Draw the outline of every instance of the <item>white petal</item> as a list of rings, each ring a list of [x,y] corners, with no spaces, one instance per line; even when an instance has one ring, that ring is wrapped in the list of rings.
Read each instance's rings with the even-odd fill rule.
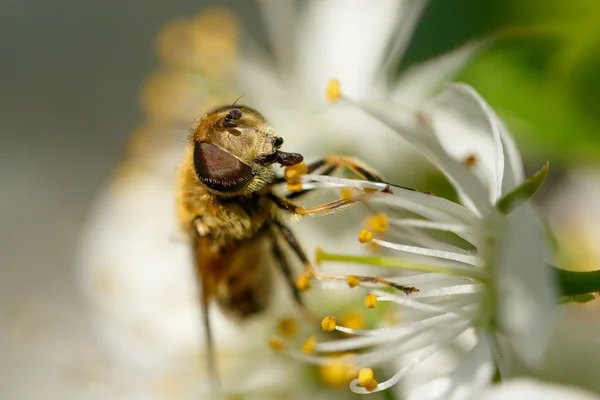
[[[503,145],[505,161],[505,171],[502,192],[504,194],[510,191],[525,180],[525,175],[522,157],[511,134],[508,131],[503,121],[499,120],[500,134]]]
[[[360,0],[313,0],[307,6],[301,20],[298,34],[299,68],[298,74],[302,80],[301,87],[307,95],[323,102],[322,94],[330,79],[335,78],[340,79],[344,86],[344,92],[361,99],[371,91],[375,77],[387,48],[390,36],[402,15],[402,6],[404,2],[400,0],[382,0],[375,2]]]
[[[447,86],[446,90],[432,102],[427,111],[431,119],[440,142],[449,155],[459,162],[463,163],[470,157],[474,157],[474,164],[470,168],[481,180],[489,191],[489,200],[493,205],[501,195],[504,170],[504,155],[500,132],[499,121],[491,109],[471,87],[463,84],[453,84]]]
[[[487,188],[464,164],[451,157],[440,143],[428,116],[410,111],[390,102],[355,102],[355,104],[373,117],[399,134],[418,150],[445,175],[457,191],[463,203],[467,207],[479,215],[485,215],[491,207]]]
[[[542,382],[532,379],[516,379],[510,381],[504,382],[499,385],[490,387],[478,395],[477,399],[484,400],[496,400],[513,399],[517,400],[524,399],[547,400],[598,400],[600,397],[594,394],[575,387],[564,386]]]
[[[295,43],[295,32],[294,28],[297,24],[297,18],[298,14],[297,5],[295,0],[259,0],[258,3],[265,23],[267,35],[273,49],[276,62],[277,71],[284,76],[291,73],[291,66],[295,61],[294,47]]]
[[[248,103],[265,115],[276,115],[277,113],[286,112],[286,109],[281,110],[280,104],[290,104],[290,96],[284,85],[281,84],[281,79],[275,67],[265,55],[261,53],[255,45],[248,45],[252,47],[252,53],[245,56],[238,61],[238,68],[236,72],[240,93],[244,95],[240,102]]]
[[[499,320],[500,326],[508,333],[517,354],[528,364],[536,364],[540,362],[553,329],[555,319],[557,296],[553,272],[543,259],[546,249],[544,232],[529,207],[523,205],[511,213],[508,218],[508,225],[503,233],[503,238],[498,247],[494,272],[496,277]],[[502,229],[497,223],[489,229]]]
[[[490,348],[484,336],[481,335],[476,345],[458,368],[448,375],[434,380],[428,384],[422,386],[413,391],[407,399],[412,400],[465,400],[478,398],[475,394],[483,387],[489,383],[493,374],[494,370],[493,360]]]
[[[454,50],[411,67],[402,73],[395,85],[391,90],[390,98],[400,104],[405,104],[418,105],[424,102],[454,75],[467,64],[467,62],[488,42],[484,41],[472,41]]]
[[[392,36],[392,42],[382,63],[382,75],[398,67],[410,43],[410,40],[423,12],[428,4],[428,0],[403,0],[402,6],[396,28]]]

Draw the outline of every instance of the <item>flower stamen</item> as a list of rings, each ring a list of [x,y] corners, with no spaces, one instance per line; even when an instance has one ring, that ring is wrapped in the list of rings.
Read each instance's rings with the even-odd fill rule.
[[[378,300],[376,295],[372,293],[368,293],[365,297],[365,304],[367,308],[376,308]]]
[[[371,368],[360,368],[358,375],[358,385],[365,388],[367,391],[371,392],[377,387],[378,383],[374,378],[374,374]]]
[[[341,99],[342,98],[340,82],[338,79],[331,79],[328,84],[326,90],[326,97],[327,101],[331,102],[335,102]]]
[[[317,339],[313,336],[309,336],[306,340],[302,346],[302,352],[306,354],[314,354],[316,351]]]
[[[325,317],[321,322],[321,327],[323,331],[328,332],[332,332],[336,327],[336,318],[334,317]]]
[[[359,234],[358,239],[360,243],[365,243],[369,242],[373,239],[373,235],[371,231],[367,230],[362,230]]]

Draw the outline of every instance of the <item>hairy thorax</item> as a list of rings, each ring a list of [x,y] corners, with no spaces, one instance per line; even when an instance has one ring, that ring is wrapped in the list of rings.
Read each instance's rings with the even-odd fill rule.
[[[265,226],[268,221],[272,220],[273,206],[269,200],[257,193],[251,196],[239,196],[228,198],[224,198],[211,193],[200,184],[192,168],[182,164],[180,172],[180,183],[177,204],[179,221],[182,228],[192,236],[211,236],[211,245],[215,251],[245,239],[249,239],[257,235]]]

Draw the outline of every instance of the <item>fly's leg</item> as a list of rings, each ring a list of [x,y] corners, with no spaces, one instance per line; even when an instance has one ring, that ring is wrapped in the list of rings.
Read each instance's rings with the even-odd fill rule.
[[[319,214],[323,215],[334,212],[352,205],[358,201],[356,200],[343,198],[319,205],[307,208],[297,205],[288,199],[287,198],[279,197],[271,193],[267,194],[267,196],[277,207],[283,210],[299,216],[305,216]]]
[[[346,167],[362,179],[374,182],[384,182],[384,180],[371,168],[356,158],[340,155],[330,155],[306,166],[306,170],[302,172],[309,174],[318,171],[322,175],[330,175],[342,167]],[[310,192],[315,189],[305,189],[300,191],[290,193],[286,198],[291,199],[300,197]],[[278,178],[273,184],[280,184],[286,182],[290,183],[295,177],[286,172],[283,177]],[[286,169],[286,171],[291,171],[294,169]]]
[[[198,283],[199,293],[202,315],[202,319],[205,336],[205,343],[207,355],[207,367],[211,382],[213,395],[216,396],[221,392],[220,382],[216,359],[212,333],[210,323],[209,307],[212,294],[211,289],[210,275],[208,272],[208,244],[209,238],[205,236],[203,237],[198,236],[195,241],[194,246],[194,259],[196,279]]]
[[[294,252],[304,265],[304,271],[296,281],[296,285],[300,290],[308,288],[311,279],[348,282],[348,276],[344,275],[324,274],[317,271],[313,266],[302,248],[292,232],[285,224],[277,222],[276,226],[279,232],[280,232]],[[363,283],[371,283],[389,287],[399,290],[407,294],[419,291],[417,288],[397,284],[379,277],[365,276],[353,276]]]
[[[272,245],[272,251],[276,261],[282,272],[284,276],[286,283],[290,289],[292,293],[294,299],[297,304],[302,308],[304,307],[300,292],[295,283],[290,265],[287,260],[278,241],[277,235],[275,231],[271,229],[270,233]]]

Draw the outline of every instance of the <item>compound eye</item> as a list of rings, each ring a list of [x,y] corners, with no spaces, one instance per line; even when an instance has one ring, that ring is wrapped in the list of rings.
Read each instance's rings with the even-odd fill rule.
[[[252,180],[254,176],[250,167],[239,160],[235,157],[224,150],[214,145],[202,142],[197,142],[194,148],[194,163],[195,171],[199,179],[204,185],[213,190],[221,192],[235,192],[241,189]]]

